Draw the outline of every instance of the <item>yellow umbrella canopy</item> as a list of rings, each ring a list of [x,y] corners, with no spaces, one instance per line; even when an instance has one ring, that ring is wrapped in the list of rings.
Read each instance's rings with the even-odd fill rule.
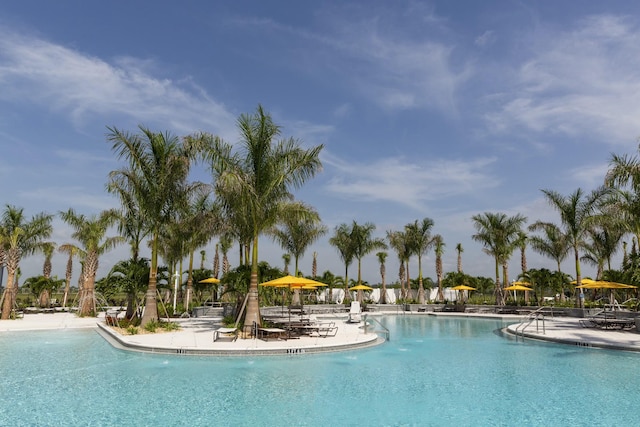
[[[200,283],[211,284],[215,284],[220,283],[220,280],[216,278],[212,277],[210,278],[204,279],[198,282]]]
[[[596,281],[588,278],[584,278],[582,279],[581,280],[581,285],[590,285],[596,283]],[[569,283],[575,285],[577,284],[577,280],[574,280]]]
[[[301,287],[306,285],[321,286],[327,286],[326,284],[310,279],[302,277],[297,277],[289,275],[283,277],[269,281],[261,283],[260,286],[268,286],[275,287],[288,286],[293,287]]]
[[[602,281],[591,281],[591,279],[588,283],[584,283],[580,286],[576,286],[576,288],[585,289],[630,289],[637,288],[636,286],[623,284],[614,282]]]
[[[451,290],[460,291],[470,291],[475,290],[477,289],[466,285],[459,285],[452,288],[451,289]]]
[[[505,291],[533,291],[533,289],[529,287],[524,286],[520,284],[514,284],[514,285],[507,287],[504,288]]]
[[[369,291],[373,290],[373,288],[365,285],[359,284],[361,285],[352,286],[354,287],[349,288],[349,291],[355,291],[364,290]]]

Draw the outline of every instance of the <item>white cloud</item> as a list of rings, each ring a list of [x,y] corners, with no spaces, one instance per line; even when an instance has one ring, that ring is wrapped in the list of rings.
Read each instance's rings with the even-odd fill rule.
[[[16,103],[32,103],[68,115],[78,127],[89,117],[113,114],[130,116],[140,123],[161,124],[176,132],[191,132],[195,129],[209,130],[228,138],[235,134],[235,117],[226,110],[224,106],[210,97],[186,78],[179,82],[154,76],[146,72],[150,67],[149,61],[141,61],[130,58],[120,58],[112,63],[44,40],[17,35],[6,30],[0,32],[0,82],[3,88],[0,98]]]
[[[518,69],[517,84],[501,96],[502,102],[500,110],[486,115],[497,131],[507,131],[520,127],[537,132],[547,132],[575,137],[584,136],[595,137],[608,144],[626,144],[640,135],[640,124],[637,119],[640,114],[640,75],[636,72],[640,67],[640,27],[633,21],[619,17],[605,15],[591,17],[580,22],[578,26],[566,31],[551,31],[533,42],[534,56]]]
[[[19,191],[17,195],[20,199],[29,200],[43,206],[52,207],[60,206],[62,211],[71,206],[80,211],[84,211],[86,207],[91,211],[101,211],[119,206],[117,202],[112,196],[105,192],[97,194],[91,192],[82,186],[51,186],[49,187],[42,187],[31,190]]]
[[[495,35],[493,31],[487,30],[482,34],[475,39],[474,42],[477,46],[483,47],[487,46],[491,44],[495,41]]]
[[[384,158],[367,162],[346,161],[336,158],[329,153],[324,153],[322,160],[324,164],[332,168],[331,173],[332,177],[327,186],[328,190],[338,196],[355,200],[376,201],[387,201],[411,207],[420,210],[424,210],[428,202],[440,199],[472,194],[480,190],[496,187],[499,183],[497,179],[487,174],[484,170],[496,160],[492,158],[482,158],[474,160],[453,160],[439,159],[419,164],[413,163],[410,159],[403,157]]]

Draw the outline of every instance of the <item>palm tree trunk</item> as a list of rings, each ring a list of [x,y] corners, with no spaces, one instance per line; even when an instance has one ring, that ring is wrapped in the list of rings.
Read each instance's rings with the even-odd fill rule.
[[[503,305],[505,304],[503,291],[501,285],[499,271],[499,262],[497,256],[495,259],[495,276],[496,278],[495,283],[495,287],[496,305]]]
[[[258,236],[256,233],[254,236],[251,261],[251,273],[246,310],[244,321],[243,331],[245,334],[250,333],[255,322],[256,326],[260,326],[261,322],[258,293]]]
[[[97,313],[96,307],[95,286],[95,279],[98,268],[98,256],[94,251],[87,254],[85,261],[85,269],[86,273],[82,299],[80,300],[79,315],[82,316],[95,316]]]
[[[15,296],[14,281],[15,270],[11,269],[7,264],[7,285],[3,295],[2,314],[0,318],[3,320],[9,319],[12,310],[14,305]]]
[[[419,282],[418,297],[418,301],[420,304],[424,304],[425,302],[424,287],[423,288],[422,271],[421,258],[419,255],[418,259],[419,269]]]
[[[193,271],[193,259],[194,255],[192,250],[190,253],[188,274],[186,290],[185,294],[184,303],[185,311],[189,312],[189,305],[191,302],[191,298],[193,286],[192,269]]]
[[[150,322],[158,320],[157,299],[156,300],[157,286],[158,251],[158,234],[156,231],[153,237],[151,262],[149,283],[145,297],[145,303],[144,312],[141,321],[141,326],[143,327]]]
[[[579,254],[577,246],[574,246],[574,254],[576,273],[576,279],[577,285],[581,285],[581,275],[579,259]],[[579,308],[584,308],[584,293],[581,287],[577,296],[576,307]]]
[[[300,289],[294,289],[293,292],[291,304],[293,306],[301,306]],[[295,272],[294,276],[297,277],[299,273],[299,260],[298,256],[295,256]]]

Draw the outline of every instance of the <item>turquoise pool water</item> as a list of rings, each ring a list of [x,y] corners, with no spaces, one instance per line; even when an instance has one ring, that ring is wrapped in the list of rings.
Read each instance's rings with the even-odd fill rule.
[[[146,355],[115,350],[94,331],[56,331],[0,334],[0,425],[37,426],[143,426],[222,425],[248,426],[505,426],[516,425],[609,426],[640,425],[638,373],[640,369],[640,354],[510,340],[493,333],[504,324],[496,320],[457,318],[440,319],[430,316],[389,316],[380,319],[391,330],[391,341],[375,348],[343,353],[273,357],[223,358]]]

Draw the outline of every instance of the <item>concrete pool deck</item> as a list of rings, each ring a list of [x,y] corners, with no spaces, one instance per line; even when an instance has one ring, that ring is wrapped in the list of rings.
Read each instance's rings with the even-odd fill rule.
[[[205,318],[180,319],[181,330],[151,334],[121,335],[105,325],[103,312],[98,318],[81,318],[71,313],[56,313],[54,314],[27,314],[21,319],[0,321],[0,332],[69,329],[94,329],[115,347],[135,351],[170,354],[231,356],[236,355],[256,355],[314,353],[351,350],[373,346],[385,342],[379,333],[381,327],[373,322],[365,333],[363,325],[346,323],[342,317],[332,319],[339,328],[335,337],[303,337],[296,339],[264,341],[260,339],[238,339],[232,342],[224,341],[213,341],[213,332],[218,326]],[[540,320],[537,325],[535,320],[522,330],[526,316],[473,313],[429,313],[405,313],[405,315],[420,316],[428,315],[440,317],[469,317],[499,319],[510,323],[503,331],[513,337],[533,339],[585,347],[602,348],[631,351],[640,351],[640,334],[633,330],[611,330],[583,327],[579,318],[559,317]],[[377,312],[370,317],[385,314]]]

